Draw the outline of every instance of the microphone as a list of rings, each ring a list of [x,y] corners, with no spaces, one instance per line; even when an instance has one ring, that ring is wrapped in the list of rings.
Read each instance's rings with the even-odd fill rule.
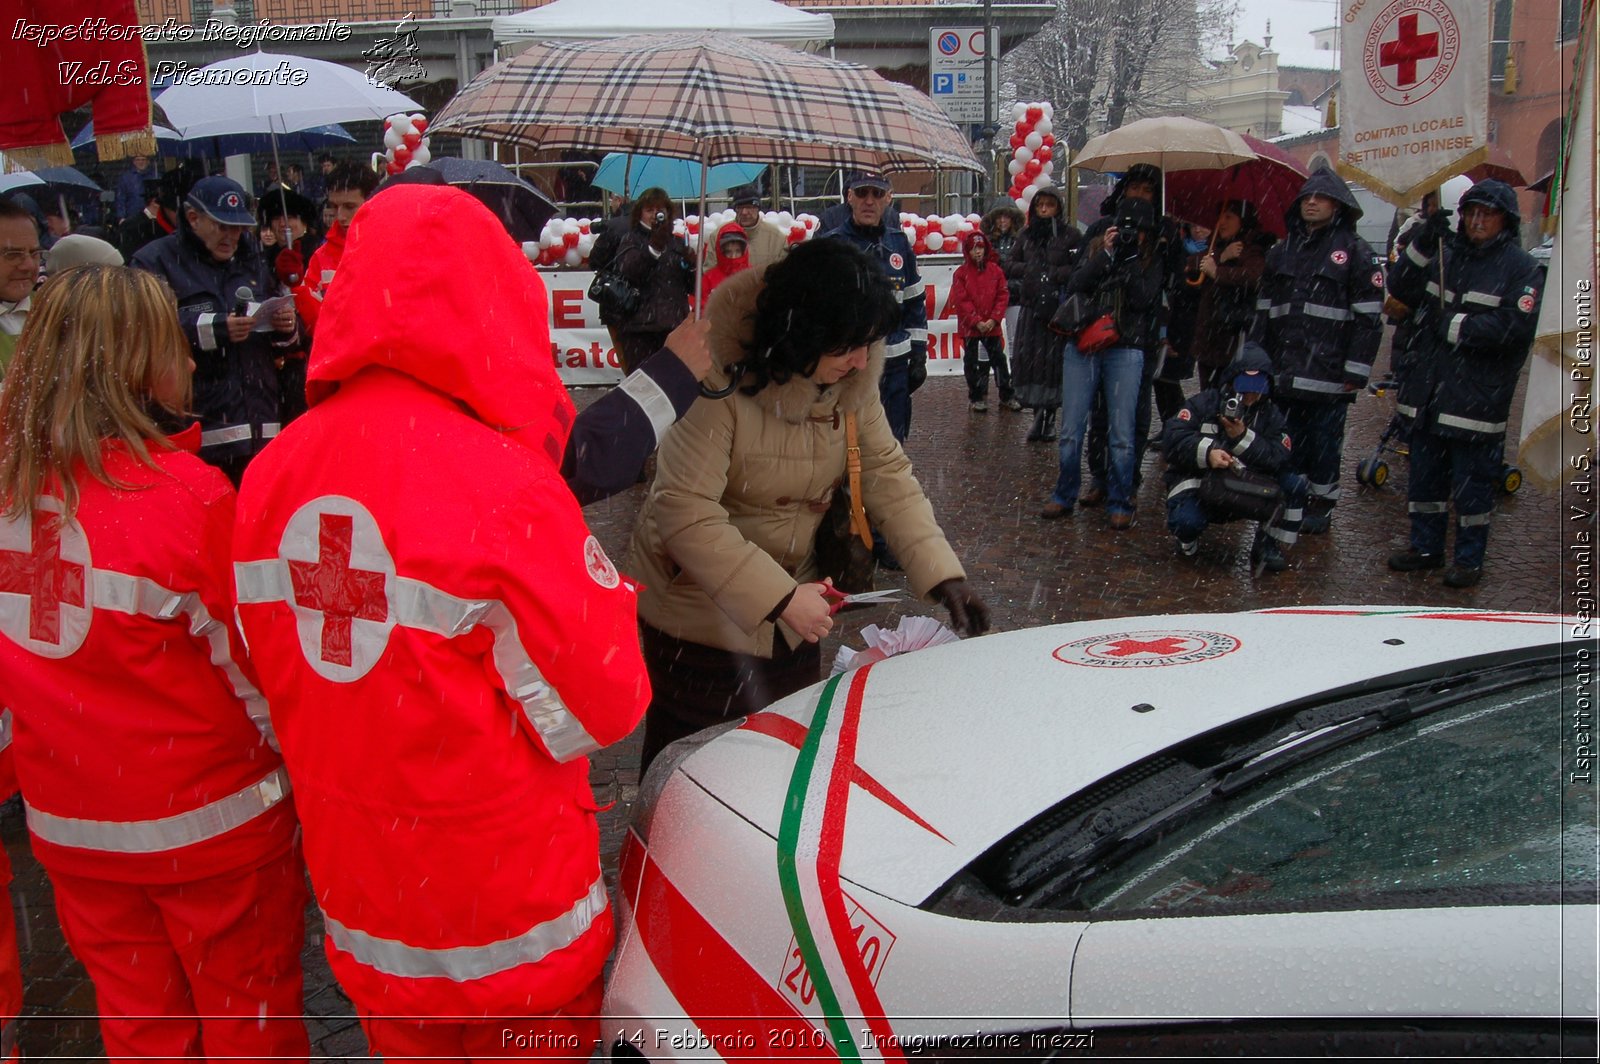
[[[252,290],[246,286],[240,286],[235,293],[236,303],[232,315],[242,317],[248,315],[248,305],[253,296]]]

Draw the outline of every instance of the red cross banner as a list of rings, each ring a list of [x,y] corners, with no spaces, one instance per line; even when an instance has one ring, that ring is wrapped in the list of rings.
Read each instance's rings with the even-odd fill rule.
[[[1488,0],[1345,0],[1342,6],[1343,42],[1339,171],[1398,205],[1414,204],[1423,194],[1481,161],[1487,155],[1490,20]]]

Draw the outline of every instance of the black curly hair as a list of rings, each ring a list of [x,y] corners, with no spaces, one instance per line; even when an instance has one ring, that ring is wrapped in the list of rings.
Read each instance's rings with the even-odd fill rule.
[[[763,289],[757,298],[754,335],[746,347],[744,393],[753,395],[770,383],[784,384],[795,376],[811,377],[824,355],[843,353],[884,338],[900,324],[902,308],[895,291],[879,263],[852,245],[840,239],[813,239],[797,246],[766,270]]]

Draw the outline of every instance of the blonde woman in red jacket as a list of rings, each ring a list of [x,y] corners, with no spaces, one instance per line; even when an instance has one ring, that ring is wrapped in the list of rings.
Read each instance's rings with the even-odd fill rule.
[[[1008,307],[1007,279],[987,236],[977,229],[963,237],[964,263],[954,272],[948,302],[956,312],[958,332],[964,346],[963,368],[968,387],[970,408],[975,413],[986,413],[989,371],[992,364],[1002,407],[1015,411],[1022,408],[1014,397],[1001,327]]]
[[[38,293],[0,396],[0,674],[15,726],[14,756],[34,852],[51,876],[63,934],[93,979],[106,1054],[111,1059],[307,1059],[310,1050],[302,1015],[300,953],[306,896],[289,786],[243,646],[231,622],[228,558],[235,497],[223,474],[196,458],[197,430],[170,437],[166,424],[187,405],[191,365],[170,292],[155,276],[123,266],[82,266],[53,277]]]

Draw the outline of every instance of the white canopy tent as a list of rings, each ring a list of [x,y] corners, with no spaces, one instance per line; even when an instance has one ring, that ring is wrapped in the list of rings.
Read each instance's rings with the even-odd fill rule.
[[[629,34],[713,31],[789,44],[808,50],[820,49],[834,38],[834,22],[830,15],[809,13],[771,0],[655,0],[645,5],[633,0],[555,0],[545,6],[492,20],[492,33],[497,44],[547,40],[612,38]]]

